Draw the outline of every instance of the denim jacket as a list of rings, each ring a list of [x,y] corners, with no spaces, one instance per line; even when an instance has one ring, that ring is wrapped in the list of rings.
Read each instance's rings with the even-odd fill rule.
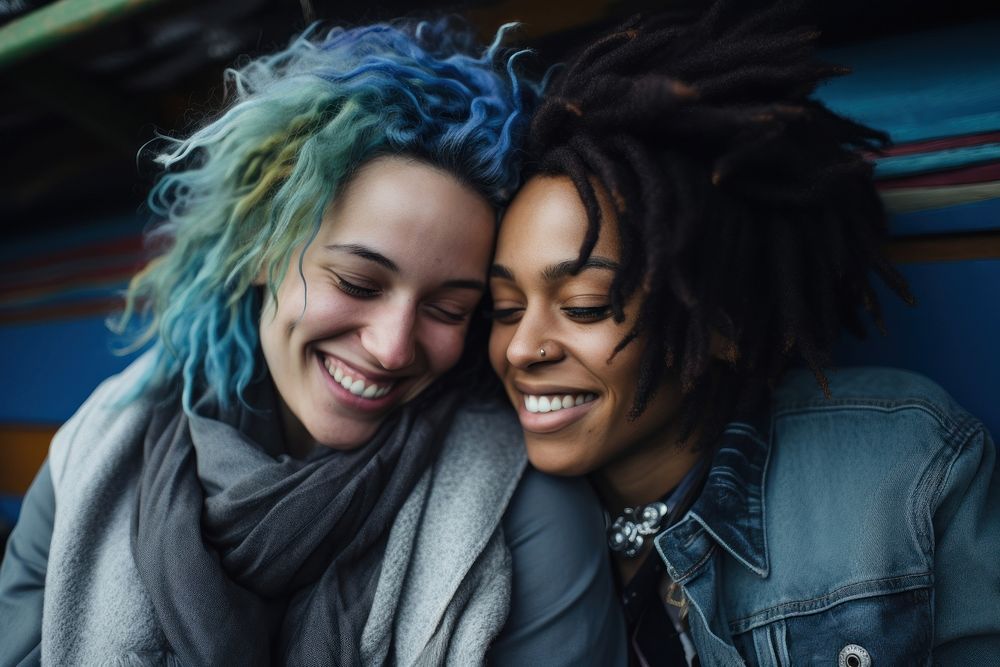
[[[981,423],[959,408],[941,388],[916,374],[886,369],[851,369],[831,374],[832,399],[823,397],[810,373],[794,372],[776,393],[770,414],[757,424],[733,423],[725,433],[702,494],[682,520],[657,537],[654,544],[672,579],[682,585],[690,603],[691,632],[703,665],[843,665],[1000,664],[1000,482],[993,443]]]

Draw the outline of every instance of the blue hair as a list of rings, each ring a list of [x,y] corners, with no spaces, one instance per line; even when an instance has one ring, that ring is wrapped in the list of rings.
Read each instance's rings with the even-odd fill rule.
[[[259,349],[260,290],[253,283],[263,275],[274,295],[294,251],[313,240],[327,205],[366,161],[385,154],[409,155],[449,171],[498,206],[506,202],[519,181],[520,140],[539,87],[516,74],[514,65],[521,52],[506,51],[500,44],[510,25],[501,27],[490,47],[476,54],[470,30],[447,20],[335,30],[317,38],[312,28],[294,40],[288,48],[226,72],[232,102],[219,118],[184,139],[163,138],[167,146],[157,159],[166,170],[148,197],[149,208],[164,221],[153,235],[165,240],[169,248],[131,280],[119,329],[143,315],[147,323],[135,345],[152,342],[153,365],[137,392],[181,390],[184,409],[189,411],[201,388],[213,388],[223,408],[243,396],[263,364]]]

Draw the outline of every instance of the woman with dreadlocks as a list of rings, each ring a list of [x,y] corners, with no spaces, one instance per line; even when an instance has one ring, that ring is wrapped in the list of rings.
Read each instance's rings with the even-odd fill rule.
[[[885,259],[886,220],[862,151],[878,150],[888,138],[833,113],[809,95],[819,81],[841,71],[813,60],[814,32],[785,26],[776,9],[740,21],[719,2],[695,22],[636,19],[587,47],[557,75],[530,127],[527,180],[503,218],[491,279],[494,323],[490,359],[519,415],[531,463],[542,471],[567,475],[590,474],[607,512],[608,546],[614,554],[633,664],[775,665],[988,664],[1000,656],[1000,491],[994,446],[984,428],[930,381],[910,373],[883,369],[829,370],[831,349],[843,329],[863,334],[862,310],[879,322],[879,307],[868,278],[873,272],[901,298],[912,301],[904,281]]]
[[[516,185],[520,129],[534,87],[515,73],[513,55],[500,47],[476,48],[470,32],[443,21],[312,32],[232,73],[234,100],[224,113],[186,139],[169,141],[159,160],[167,167],[149,202],[165,223],[158,235],[163,253],[132,281],[126,307],[147,309],[150,350],[121,374],[104,383],[55,437],[47,462],[27,497],[0,573],[0,664],[114,665],[431,665],[610,663],[625,651],[599,524],[600,510],[584,484],[528,472],[518,426],[505,406],[471,399],[472,356],[485,354],[485,336],[464,346],[483,294],[495,233],[495,211]],[[591,542],[592,553],[567,547]]]

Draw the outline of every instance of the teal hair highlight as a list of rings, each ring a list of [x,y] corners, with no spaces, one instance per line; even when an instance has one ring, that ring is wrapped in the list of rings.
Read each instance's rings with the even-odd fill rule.
[[[157,159],[165,171],[148,197],[149,209],[163,221],[151,237],[168,248],[133,279],[126,295],[126,308],[118,324],[122,332],[135,319],[147,322],[134,345],[151,344],[154,362],[137,393],[181,391],[182,404],[188,412],[202,389],[214,389],[223,408],[244,397],[244,392],[262,369],[258,328],[262,298],[255,281],[261,276],[274,295],[294,251],[313,240],[327,205],[365,162],[384,154],[409,155],[449,171],[497,205],[505,203],[517,185],[520,136],[539,88],[518,76],[513,65],[521,53],[504,50],[500,43],[510,25],[500,28],[492,45],[476,54],[470,30],[442,21],[333,30],[319,37],[310,29],[283,51],[257,59],[226,73],[232,101],[222,115],[185,139],[162,138],[166,146]]]

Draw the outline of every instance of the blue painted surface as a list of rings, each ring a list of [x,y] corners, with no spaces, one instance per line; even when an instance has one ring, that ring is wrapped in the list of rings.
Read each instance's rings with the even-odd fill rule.
[[[18,496],[14,496],[0,495],[0,525],[14,526],[17,522],[22,503],[22,498]],[[1,559],[3,554],[0,554]]]
[[[1000,431],[1000,259],[954,262],[917,263],[900,266],[919,302],[916,308],[907,307],[884,288],[877,286],[889,334],[885,338],[873,331],[865,342],[845,337],[836,357],[840,365],[881,365],[905,368],[920,372],[942,385],[961,405],[981,419],[996,439]]]
[[[121,345],[120,340],[106,328],[104,316],[91,318],[0,327],[0,375],[4,384],[3,399],[0,403],[0,421],[24,423],[58,424],[69,418],[102,380],[124,368],[135,355],[124,357],[116,356],[112,351]]]
[[[889,223],[891,233],[895,236],[920,235],[946,233],[979,232],[1000,229],[1000,198],[940,208],[902,213],[891,216]]]

